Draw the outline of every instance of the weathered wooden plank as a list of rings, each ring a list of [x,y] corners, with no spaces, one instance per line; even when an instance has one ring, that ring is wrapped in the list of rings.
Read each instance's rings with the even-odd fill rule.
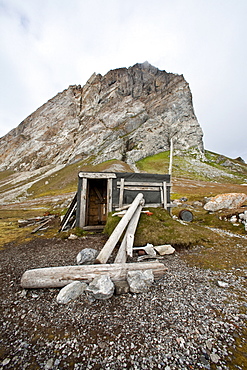
[[[159,187],[163,185],[163,184],[162,180],[161,182],[145,182],[139,181],[133,182],[129,181],[125,181],[125,185],[130,186],[152,186]],[[121,185],[121,182],[119,181],[117,181],[117,185]]]
[[[91,230],[102,231],[104,229],[104,225],[87,225],[89,226],[85,226],[84,225],[83,230],[87,231]]]
[[[52,267],[28,270],[21,276],[21,284],[22,288],[51,288],[62,287],[76,280],[87,282],[92,281],[97,276],[107,274],[110,276],[113,281],[119,281],[126,280],[127,272],[135,270],[147,270],[152,269],[155,279],[157,279],[164,275],[167,270],[163,263],[158,262],[154,262],[113,264],[91,265],[70,266]]]
[[[172,175],[172,170],[173,154],[173,140],[171,137],[170,144],[170,154],[169,167],[168,171],[169,175]]]
[[[163,190],[163,187],[160,187],[160,193],[161,199],[161,203],[164,204]]]
[[[149,203],[145,206],[148,207],[152,207],[156,208],[159,207],[163,207],[163,203]],[[126,209],[128,205],[124,204],[122,208],[125,209]],[[171,207],[172,205],[171,206],[168,202],[167,206]],[[115,208],[118,209],[120,208]]]
[[[80,195],[80,204],[79,211],[80,209],[79,220],[79,227],[82,228],[85,226],[86,222],[86,210],[87,192],[87,180],[88,179],[84,178],[82,180],[82,187]]]
[[[124,178],[121,178],[120,186],[119,197],[119,207],[121,208],[123,204],[124,188],[124,180],[125,182]]]
[[[122,190],[122,194],[124,190],[141,191],[159,191],[159,187],[143,186],[130,186],[124,185],[124,186],[122,189],[120,186],[120,193]]]
[[[93,187],[93,189],[96,195],[100,201],[101,202],[103,203],[104,201],[104,199],[102,195],[97,187]]]
[[[103,172],[105,173],[91,172],[79,172],[78,176],[81,178],[94,179],[101,179],[116,178],[116,174],[115,173],[111,173]]]
[[[43,223],[46,219],[47,221],[47,217],[43,216],[45,217],[28,218],[30,219],[20,220],[18,220],[18,225],[19,227],[34,226],[32,225]]]
[[[134,234],[128,232],[126,235],[127,235],[126,241],[127,240],[126,246],[126,250],[127,256],[133,257],[133,250],[132,250],[134,242]]]
[[[61,225],[59,231],[59,232],[64,230],[66,227],[70,219],[70,218],[74,212],[77,206],[77,194],[76,192],[75,196],[72,201],[68,210],[65,215],[63,221],[62,219]]]
[[[42,223],[37,227],[33,230],[32,230],[31,234],[35,233],[42,228],[48,224],[51,220],[52,219],[50,219],[46,220],[46,221]]]
[[[127,227],[125,235],[120,246],[116,257],[114,263],[125,263],[127,259],[127,255],[130,255],[132,258],[132,251],[134,240],[134,236],[139,219],[143,205],[141,203],[137,208]],[[133,240],[129,241],[132,237],[133,235]],[[132,235],[131,237],[129,236]]]
[[[163,182],[163,205],[164,209],[168,210],[167,209],[167,189],[166,182]]]
[[[116,245],[122,234],[136,210],[136,209],[142,200],[143,198],[143,194],[139,193],[135,198],[131,205],[112,233],[102,249],[98,256],[96,260],[96,263],[106,263],[108,259]]]
[[[115,264],[120,263],[126,263],[127,259],[126,248],[127,240],[127,236],[126,233],[121,243],[117,254],[114,261]]]
[[[131,204],[126,204],[128,205],[123,205],[125,206],[118,208],[120,207],[115,208],[115,210],[116,212],[125,210],[129,208]]]
[[[107,180],[107,215],[110,212],[112,212],[112,179],[110,178],[108,179]]]
[[[129,224],[126,232],[127,236],[127,243],[126,248],[127,256],[133,257],[133,254],[134,237],[136,230],[138,224],[142,209],[143,206],[145,201],[143,199],[143,203],[139,205],[131,220]]]

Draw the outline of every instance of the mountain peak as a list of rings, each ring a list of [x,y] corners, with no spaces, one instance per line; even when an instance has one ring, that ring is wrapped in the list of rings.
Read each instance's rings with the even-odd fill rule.
[[[123,160],[130,165],[143,158],[170,149],[170,139],[173,138],[174,148],[177,152],[194,148],[199,151],[203,151],[202,130],[197,120],[193,109],[191,92],[188,84],[182,75],[163,72],[146,61],[127,68],[122,68],[111,70],[104,76],[94,73],[83,87],[79,85],[71,86],[48,101],[29,116],[17,127],[0,139],[0,169],[29,170],[36,169],[47,165],[66,164],[81,160],[96,164],[111,159]]]

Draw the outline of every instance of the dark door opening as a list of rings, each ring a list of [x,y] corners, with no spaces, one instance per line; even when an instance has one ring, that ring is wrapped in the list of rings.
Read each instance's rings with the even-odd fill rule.
[[[88,179],[87,196],[87,202],[86,221],[86,225],[88,226],[101,225],[105,225],[107,217],[107,179]]]

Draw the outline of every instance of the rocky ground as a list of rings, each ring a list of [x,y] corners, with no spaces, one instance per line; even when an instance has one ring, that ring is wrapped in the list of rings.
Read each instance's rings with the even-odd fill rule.
[[[1,316],[0,369],[161,369],[169,370],[176,369],[246,369],[246,339],[244,335],[247,316],[247,297],[246,271],[235,269],[224,271],[205,270],[187,265],[183,255],[191,252],[180,252],[163,259],[168,270],[164,277],[154,283],[148,293],[115,296],[105,301],[92,301],[85,295],[66,305],[59,305],[55,300],[60,289],[22,290],[20,286],[20,277],[26,269],[40,267],[74,264],[77,253],[85,247],[102,248],[106,237],[98,234],[74,240],[48,239],[38,239],[22,245],[10,244],[0,251],[1,259],[1,273],[2,289],[0,294],[1,304]]]

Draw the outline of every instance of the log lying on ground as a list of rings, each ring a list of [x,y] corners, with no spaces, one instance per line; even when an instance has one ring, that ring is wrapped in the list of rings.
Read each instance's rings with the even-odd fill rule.
[[[137,270],[152,270],[155,278],[157,279],[164,275],[167,270],[163,263],[157,262],[145,262],[141,263],[133,263],[111,264],[84,265],[78,266],[67,266],[43,268],[28,270],[22,275],[21,282],[22,288],[51,288],[62,287],[76,280],[87,282],[92,281],[96,276],[108,274],[113,281],[121,281],[126,280],[127,272]]]

